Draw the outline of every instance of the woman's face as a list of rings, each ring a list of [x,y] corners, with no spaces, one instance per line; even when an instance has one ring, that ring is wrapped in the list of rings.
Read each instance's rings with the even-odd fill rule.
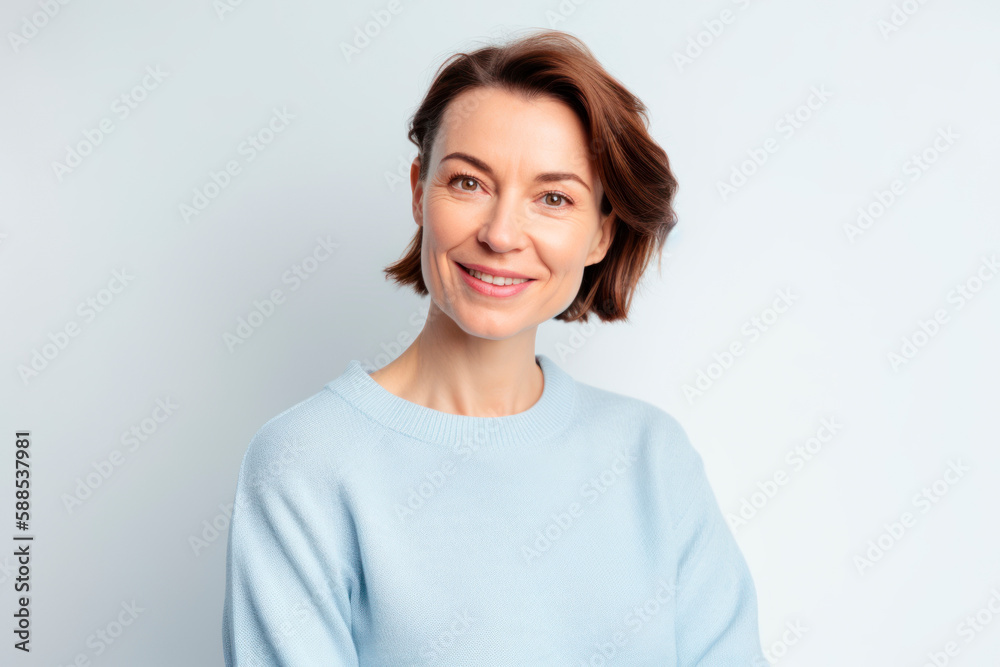
[[[612,239],[612,215],[600,216],[599,207],[603,193],[588,151],[586,131],[576,114],[562,102],[547,96],[528,101],[518,95],[490,88],[477,88],[463,92],[449,104],[433,146],[425,182],[417,181],[417,160],[411,170],[414,220],[422,227],[422,276],[435,304],[470,335],[499,340],[532,328],[566,310],[578,293],[585,266],[601,261]],[[530,279],[520,285],[493,277],[488,285],[462,267],[482,268],[483,274],[519,276]]]

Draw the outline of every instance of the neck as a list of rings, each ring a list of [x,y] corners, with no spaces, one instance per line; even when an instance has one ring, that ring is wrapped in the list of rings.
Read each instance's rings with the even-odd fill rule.
[[[446,413],[479,417],[499,417],[526,411],[539,400],[543,390],[543,373],[535,361],[535,340],[536,326],[504,339],[494,340],[468,334],[432,303],[423,328],[413,343],[397,358],[382,368],[371,373],[371,377],[389,392],[411,402]]]

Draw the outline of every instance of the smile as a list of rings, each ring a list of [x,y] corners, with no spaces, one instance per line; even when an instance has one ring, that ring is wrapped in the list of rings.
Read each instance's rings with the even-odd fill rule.
[[[519,284],[528,280],[529,279],[515,278],[506,278],[497,276],[493,276],[474,269],[469,269],[461,265],[464,270],[465,270],[472,275],[482,281],[496,285],[504,285]]]
[[[519,293],[528,287],[535,279],[507,278],[486,274],[477,270],[467,268],[456,262],[465,283],[478,292],[485,295],[498,297],[511,296]]]

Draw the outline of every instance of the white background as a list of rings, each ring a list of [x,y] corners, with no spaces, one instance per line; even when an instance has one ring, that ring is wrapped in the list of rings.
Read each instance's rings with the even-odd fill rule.
[[[339,375],[351,358],[380,366],[399,353],[393,342],[417,333],[428,302],[385,281],[381,269],[399,257],[415,229],[409,206],[407,122],[445,56],[524,27],[556,27],[581,37],[605,66],[649,106],[652,136],[666,149],[679,182],[678,225],[669,238],[662,273],[651,267],[627,323],[583,327],[551,321],[539,329],[538,346],[578,380],[656,403],[679,419],[700,451],[723,511],[755,513],[735,531],[757,585],[762,643],[778,665],[922,665],[954,640],[954,666],[996,665],[1000,651],[1000,617],[970,635],[958,625],[1000,599],[999,461],[996,424],[1000,282],[982,263],[1000,252],[997,157],[1000,146],[1000,5],[989,0],[808,3],[791,1],[488,3],[410,1],[350,60],[341,51],[385,4],[247,0],[225,12],[212,2],[75,0],[46,20],[37,1],[9,0],[0,11],[0,313],[1,541],[13,534],[13,432],[32,431],[32,653],[12,649],[13,557],[0,555],[1,663],[67,666],[81,653],[95,665],[220,665],[227,518],[242,454],[257,427]],[[222,337],[277,287],[287,298],[233,351]],[[333,239],[339,250],[293,292],[281,276],[313,251],[319,237]],[[178,211],[231,159],[243,169],[189,222]],[[295,117],[251,162],[239,144],[266,126],[276,107]],[[119,439],[168,398],[179,406],[132,452]],[[143,611],[100,656],[92,638],[134,600]],[[853,238],[844,230],[898,178],[903,189],[879,217]],[[785,455],[817,433],[824,418],[843,426],[799,469]],[[69,173],[53,168],[106,117],[114,127]],[[77,304],[101,296],[116,269],[133,277],[94,318],[87,321]],[[74,321],[80,330],[33,376],[18,371]],[[68,508],[65,500],[118,449],[124,457],[85,499]],[[923,510],[913,497],[943,477],[951,460],[969,469]],[[947,320],[905,357],[902,348],[940,308]],[[123,119],[112,103],[138,86],[142,101]],[[770,138],[778,148],[758,167],[745,161]],[[781,289],[795,297],[775,321],[768,311]],[[718,188],[742,168],[752,175],[725,197]],[[906,512],[916,519],[897,539],[884,532]],[[684,395],[701,370],[713,377],[698,397]],[[755,341],[742,328],[755,316],[771,322]],[[885,553],[868,567],[857,563],[881,537]],[[726,368],[716,361],[737,340],[745,346]],[[157,86],[141,90],[148,66],[165,73]],[[802,120],[791,134],[780,122],[796,111]],[[915,172],[912,158],[925,153],[934,162]],[[785,483],[753,497],[776,473]],[[955,289],[967,283],[975,297],[960,300]]]

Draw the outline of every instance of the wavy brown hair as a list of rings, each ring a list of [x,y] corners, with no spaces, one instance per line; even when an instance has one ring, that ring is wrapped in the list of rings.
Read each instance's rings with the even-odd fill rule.
[[[603,321],[625,320],[640,279],[654,254],[659,258],[668,233],[678,221],[672,203],[678,186],[664,150],[649,136],[647,107],[602,67],[585,44],[573,35],[555,30],[543,30],[504,44],[485,46],[469,53],[454,53],[439,67],[430,88],[409,122],[408,139],[418,147],[420,181],[426,178],[432,148],[450,101],[467,90],[496,88],[532,97],[544,94],[564,102],[578,115],[588,135],[589,152],[604,190],[600,208],[602,216],[613,212],[613,239],[603,260],[585,267],[580,289],[572,304],[554,319],[587,322],[591,311]],[[411,285],[419,295],[428,295],[421,268],[422,226],[418,229],[401,259],[385,268],[386,277],[401,285]],[[463,108],[454,109],[458,118],[469,114],[479,103],[473,94],[462,100]]]

